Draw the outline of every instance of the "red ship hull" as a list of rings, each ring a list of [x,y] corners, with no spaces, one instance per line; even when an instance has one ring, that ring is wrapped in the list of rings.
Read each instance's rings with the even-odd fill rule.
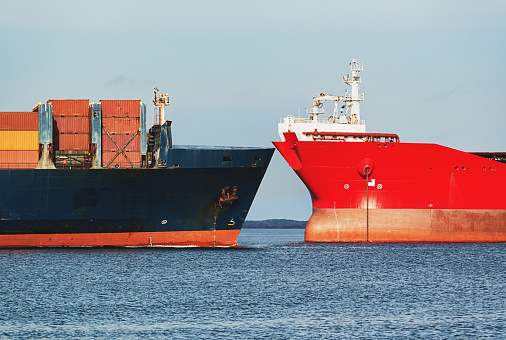
[[[273,143],[309,189],[313,206],[313,213],[306,227],[305,240],[310,242],[506,242],[506,183],[504,179],[506,172],[506,164],[479,156],[434,144],[327,141],[298,141],[295,133],[287,132],[284,141]]]
[[[141,232],[119,233],[86,233],[64,234],[34,234],[12,235],[2,235],[0,247],[5,248],[36,247],[95,247],[99,246],[130,247],[169,246],[175,246],[182,247],[187,246],[210,247],[220,246],[225,247],[237,247],[237,240],[240,230],[210,230],[205,231],[183,231],[161,232]]]

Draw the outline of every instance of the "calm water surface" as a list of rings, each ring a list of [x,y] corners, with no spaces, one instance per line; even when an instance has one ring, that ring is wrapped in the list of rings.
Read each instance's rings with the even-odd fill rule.
[[[60,249],[0,250],[0,338],[280,338],[284,339],[303,338],[504,338],[506,334],[506,244],[307,244],[303,242],[303,230],[266,230],[244,229],[239,236],[240,249],[157,248],[153,249]]]

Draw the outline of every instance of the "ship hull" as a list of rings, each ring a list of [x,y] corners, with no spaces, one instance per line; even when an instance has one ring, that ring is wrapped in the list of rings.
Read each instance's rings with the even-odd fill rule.
[[[435,144],[319,141],[299,141],[294,133],[285,133],[285,141],[273,143],[308,188],[312,199],[313,213],[307,224],[305,238],[307,242],[506,242],[506,201],[504,197],[506,185],[503,179],[506,174],[506,164]]]
[[[0,238],[2,248],[48,247],[101,247],[105,246],[116,247],[193,247],[232,247],[237,246],[237,239],[241,229],[233,229],[230,230],[177,231],[153,232],[105,233],[77,233],[55,234],[30,234],[2,235]]]
[[[361,209],[315,209],[306,227],[305,234],[305,240],[309,242],[502,242],[506,241],[505,228],[506,214],[504,210],[437,209],[372,209],[368,211]]]
[[[239,233],[270,160],[274,149],[245,149],[231,151],[209,150],[192,151],[192,157],[186,156],[186,164],[192,166],[190,160],[209,159],[219,155],[221,163],[222,153],[235,155],[234,161],[220,166],[209,163],[212,167],[185,167],[185,161],[180,161],[181,167],[169,169],[38,169],[0,170],[0,184],[2,191],[0,198],[0,247],[115,246],[236,246]],[[257,162],[252,165],[252,159],[261,159],[262,163]]]

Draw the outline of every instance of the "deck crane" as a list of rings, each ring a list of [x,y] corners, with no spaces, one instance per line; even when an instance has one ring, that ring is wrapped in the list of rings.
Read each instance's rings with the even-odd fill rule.
[[[342,97],[336,96],[329,94],[320,93],[320,94],[313,96],[313,109],[307,112],[313,113],[313,118],[316,122],[317,116],[320,112],[317,109],[322,107],[325,101],[334,101],[334,112],[333,116],[329,117],[328,120],[329,123],[347,123],[346,115],[339,118],[339,112],[338,103],[347,97]],[[343,113],[342,110],[344,108],[344,104],[341,110],[341,114]],[[346,114],[347,112],[349,110],[346,110]]]

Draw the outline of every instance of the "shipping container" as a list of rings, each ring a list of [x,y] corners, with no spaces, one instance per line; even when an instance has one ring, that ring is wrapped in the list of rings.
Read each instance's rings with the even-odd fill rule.
[[[102,100],[100,101],[102,113],[102,117],[140,117],[140,108],[141,104],[140,100]]]
[[[37,166],[39,159],[39,150],[0,150],[0,169],[27,169],[34,168]]]
[[[141,163],[141,156],[140,152],[124,151],[130,162],[127,160],[123,154],[116,151],[102,151],[102,166],[104,167],[113,168],[117,167],[122,168],[132,168],[132,163],[134,167],[140,167]],[[106,165],[113,159],[115,160],[108,166]]]
[[[88,116],[57,116],[53,115],[54,122],[53,127],[55,129],[55,133],[83,133],[90,134],[90,121]]]
[[[90,149],[90,134],[59,134],[53,136],[54,140],[55,150],[81,150],[86,151]]]
[[[102,117],[102,126],[111,134],[133,134],[140,130],[140,117]],[[106,132],[102,132],[103,134]]]
[[[29,130],[34,131],[38,130],[39,126],[39,116],[38,112],[0,112],[0,130],[7,130],[16,131]]]
[[[128,143],[128,145],[123,150],[140,152],[140,134],[137,134],[129,143],[127,142],[135,135],[131,134],[125,135],[121,134],[111,135],[110,136],[102,134],[102,151],[118,151],[118,148],[110,137],[112,137],[121,149],[123,147]]]
[[[72,100],[68,99],[66,100],[48,100],[47,103],[52,104],[53,110],[53,116],[89,116],[88,106],[89,108],[89,99],[83,100]]]
[[[39,150],[39,131],[14,131],[0,130],[0,150]]]

